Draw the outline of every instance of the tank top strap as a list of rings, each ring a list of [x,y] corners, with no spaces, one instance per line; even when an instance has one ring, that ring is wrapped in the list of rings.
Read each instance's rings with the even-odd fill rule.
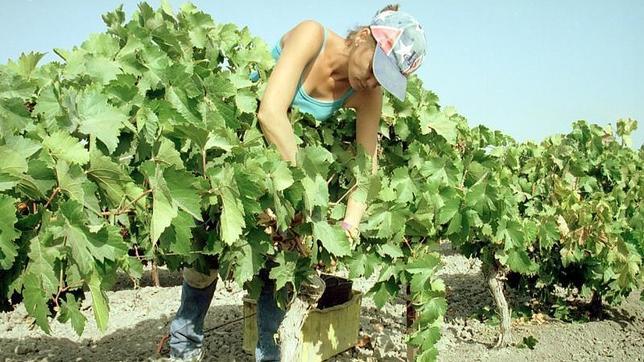
[[[344,103],[350,96],[354,94],[354,89],[350,87],[341,97],[334,102],[335,103],[340,105],[344,104]]]
[[[323,26],[323,42],[318,53],[318,57],[324,49],[326,43],[327,35],[327,31],[326,27]]]

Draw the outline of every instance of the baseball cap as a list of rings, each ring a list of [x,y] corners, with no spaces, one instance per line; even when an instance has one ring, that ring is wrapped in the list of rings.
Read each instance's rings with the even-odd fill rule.
[[[406,94],[407,80],[406,76],[415,71],[421,64],[426,53],[426,40],[424,32],[420,24],[409,14],[401,11],[387,10],[376,15],[369,26],[371,32],[377,43],[373,59],[373,74],[383,88],[402,101]]]

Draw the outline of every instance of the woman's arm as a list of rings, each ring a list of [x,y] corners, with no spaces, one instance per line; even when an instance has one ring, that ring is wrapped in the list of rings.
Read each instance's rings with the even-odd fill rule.
[[[323,27],[315,21],[309,20],[302,22],[295,27],[285,36],[280,57],[269,78],[267,87],[261,101],[257,117],[265,137],[270,143],[275,144],[283,159],[295,164],[297,149],[294,132],[287,115],[288,108],[293,98],[301,76],[306,66],[316,55],[323,41]]]
[[[356,117],[356,142],[363,147],[372,159],[372,175],[377,171],[377,158],[378,136],[382,105],[382,87],[377,87],[359,95],[355,101]],[[348,199],[344,222],[352,226],[353,231],[357,230],[357,228],[367,207],[366,204],[353,199],[350,194]]]

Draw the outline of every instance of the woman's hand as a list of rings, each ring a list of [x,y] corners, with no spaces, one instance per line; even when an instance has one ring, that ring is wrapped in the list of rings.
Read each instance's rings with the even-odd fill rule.
[[[349,239],[352,246],[356,244],[359,240],[359,232],[358,228],[353,226],[349,223],[345,221],[341,222],[341,226],[345,231],[345,233]]]

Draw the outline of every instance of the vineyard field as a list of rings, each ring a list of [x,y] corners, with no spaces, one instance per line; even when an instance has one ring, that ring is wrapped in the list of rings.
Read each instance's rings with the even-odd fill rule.
[[[588,360],[622,361],[635,360],[644,354],[644,347],[640,342],[644,337],[644,308],[635,292],[622,306],[611,310],[618,318],[581,324],[554,322],[519,325],[515,331],[518,338],[534,336],[538,341],[533,349],[514,347],[502,350],[488,349],[496,337],[496,327],[471,316],[479,309],[493,302],[484,286],[479,262],[446,251],[442,254],[445,266],[442,272],[448,288],[448,309],[442,338],[438,345],[440,361],[486,360],[513,361],[526,359],[579,361]],[[28,317],[23,307],[8,313],[0,313],[0,360],[38,360],[46,357],[54,361],[72,358],[103,360],[162,360],[155,354],[156,346],[178,305],[181,278],[180,274],[162,269],[160,273],[162,288],[153,287],[148,270],[141,280],[142,289],[132,289],[130,280],[122,274],[113,291],[109,292],[112,310],[112,324],[104,335],[90,322],[83,337],[78,337],[69,325],[52,322],[53,336],[48,336],[37,328],[30,328],[25,321]],[[362,361],[381,356],[388,361],[402,361],[405,355],[403,304],[386,305],[382,311],[376,311],[372,298],[366,298],[362,310],[362,336],[369,335],[372,339],[373,348],[360,348],[353,352],[346,352],[331,361]],[[239,322],[207,333],[206,348],[212,353],[205,361],[254,361],[251,357],[243,352],[241,341],[243,330]],[[230,292],[220,283],[206,319],[205,330],[240,317],[243,291],[236,287]],[[356,279],[356,287],[365,291],[374,280]],[[86,309],[85,313],[91,321],[91,311]]]
[[[166,1],[156,10],[144,1],[128,21],[122,6],[102,16],[107,29],[70,50],[54,49],[60,60],[39,65],[44,54],[30,51],[0,67],[0,360],[69,359],[70,354],[82,359],[139,360],[161,357],[154,351],[179,305],[181,273],[186,268],[219,275],[218,291],[206,325],[208,357],[215,360],[249,360],[241,351],[241,305],[244,292],[255,299],[266,285],[264,270],[274,283],[276,303],[288,311],[278,335],[283,347],[296,347],[298,324],[316,302],[318,273],[335,271],[352,280],[365,294],[360,347],[337,358],[364,360],[399,360],[415,354],[416,361],[479,359],[521,360],[529,353],[531,359],[600,360],[632,360],[644,355],[644,269],[644,147],[633,149],[631,137],[639,123],[625,117],[606,127],[575,119],[567,133],[552,135],[538,142],[519,142],[498,130],[472,125],[455,108],[441,106],[439,99],[417,76],[410,76],[404,101],[384,94],[376,145],[361,142],[356,109],[343,108],[324,124],[294,106],[288,115],[298,150],[292,163],[266,137],[267,120],[256,115],[275,62],[263,40],[235,24],[221,24],[188,2],[175,12]],[[298,359],[283,352],[297,348],[282,348],[282,359]]]

